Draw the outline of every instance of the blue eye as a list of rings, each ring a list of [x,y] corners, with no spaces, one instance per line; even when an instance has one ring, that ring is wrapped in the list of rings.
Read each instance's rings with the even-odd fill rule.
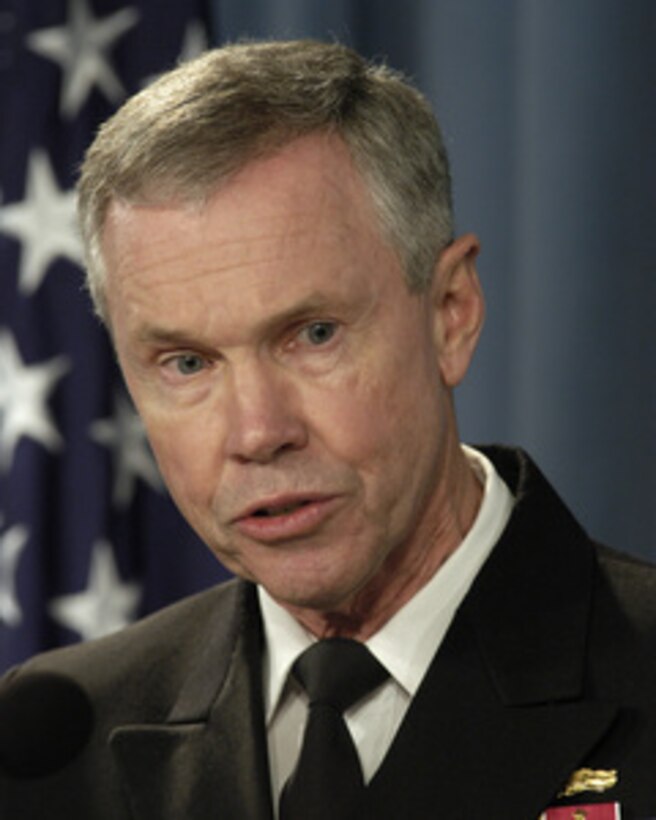
[[[325,344],[333,337],[336,331],[336,323],[325,321],[314,322],[309,325],[302,331],[310,343],[317,346]]]
[[[195,374],[201,371],[205,366],[205,360],[199,355],[189,353],[178,356],[175,360],[175,365],[179,373],[186,376]]]

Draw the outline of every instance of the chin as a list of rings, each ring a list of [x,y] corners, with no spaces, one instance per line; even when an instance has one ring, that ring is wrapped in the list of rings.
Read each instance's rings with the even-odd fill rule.
[[[312,611],[318,614],[347,614],[351,609],[358,587],[352,583],[348,583],[345,579],[331,583],[324,572],[317,577],[300,579],[296,578],[292,584],[288,578],[278,585],[270,585],[266,587],[270,594],[282,605],[290,609]]]
[[[352,559],[345,561],[331,550],[321,550],[311,549],[304,553],[298,551],[293,554],[273,551],[264,556],[260,555],[258,561],[234,560],[229,563],[224,554],[222,563],[235,574],[244,579],[258,584],[265,588],[272,598],[287,609],[310,610],[317,612],[347,612],[357,594],[366,584],[369,577],[362,566],[359,573]]]

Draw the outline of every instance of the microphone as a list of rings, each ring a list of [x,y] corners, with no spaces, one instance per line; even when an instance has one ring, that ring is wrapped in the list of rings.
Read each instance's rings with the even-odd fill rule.
[[[92,732],[94,720],[92,707],[88,697],[82,688],[70,678],[51,672],[32,672],[12,679],[0,689],[0,769],[12,777],[23,779],[40,777],[57,772],[75,759],[85,746]]]

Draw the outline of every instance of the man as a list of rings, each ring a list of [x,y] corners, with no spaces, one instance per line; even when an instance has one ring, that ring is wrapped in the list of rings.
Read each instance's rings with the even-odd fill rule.
[[[133,99],[102,128],[84,163],[79,189],[91,295],[111,334],[121,366],[170,491],[187,519],[221,561],[241,579],[178,604],[112,637],[37,658],[10,677],[6,691],[40,672],[64,676],[91,701],[88,737],[55,770],[0,778],[2,818],[239,819],[276,817],[299,762],[310,697],[296,661],[318,639],[350,639],[367,646],[384,678],[344,714],[365,785],[347,809],[314,804],[305,817],[516,819],[573,815],[643,817],[656,814],[656,737],[653,572],[590,542],[524,453],[497,448],[473,450],[460,445],[451,392],[467,372],[485,313],[475,265],[479,242],[470,234],[453,238],[448,164],[437,125],[423,97],[391,70],[367,64],[343,46],[296,42],[229,46],[178,69]]]

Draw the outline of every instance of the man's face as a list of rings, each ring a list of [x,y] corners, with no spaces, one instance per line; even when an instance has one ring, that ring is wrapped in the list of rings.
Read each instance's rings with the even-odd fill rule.
[[[441,530],[449,489],[450,443],[455,440],[448,392],[441,379],[432,294],[410,294],[397,257],[381,237],[369,197],[341,141],[317,135],[293,142],[276,156],[249,165],[202,207],[141,207],[113,204],[108,217],[103,244],[108,274],[107,297],[115,343],[128,386],[143,419],[165,480],[183,514],[223,563],[235,573],[263,584],[276,599],[291,607],[338,611],[378,583],[392,565],[397,576],[412,572]]]

